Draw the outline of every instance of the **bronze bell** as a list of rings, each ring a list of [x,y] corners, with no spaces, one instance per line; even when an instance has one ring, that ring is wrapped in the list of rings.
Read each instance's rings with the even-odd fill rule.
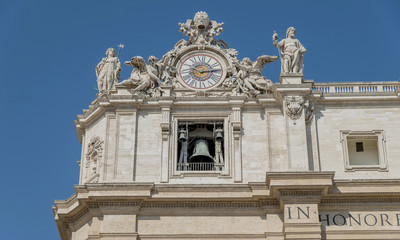
[[[215,132],[215,139],[218,140],[223,140],[223,130],[219,128],[220,129],[216,129]]]
[[[214,162],[213,158],[210,154],[208,148],[208,144],[206,140],[202,139],[197,139],[194,146],[193,154],[189,159],[190,162]]]
[[[186,131],[184,129],[180,129],[179,132],[179,136],[178,140],[181,142],[183,142],[187,140],[187,138]]]

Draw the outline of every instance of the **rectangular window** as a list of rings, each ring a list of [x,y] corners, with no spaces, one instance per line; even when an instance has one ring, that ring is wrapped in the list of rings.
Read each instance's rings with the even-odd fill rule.
[[[357,137],[352,136],[348,136],[347,140],[349,159],[349,164],[354,166],[355,165],[379,165],[379,159],[378,148],[377,144],[378,138],[377,136],[366,136],[360,139]]]
[[[343,148],[343,153],[345,165],[346,170],[350,171],[359,170],[374,170],[387,171],[387,166],[384,134],[382,130],[364,131],[358,131],[342,130],[341,133],[341,140]]]
[[[356,152],[363,152],[364,151],[363,142],[356,142]]]

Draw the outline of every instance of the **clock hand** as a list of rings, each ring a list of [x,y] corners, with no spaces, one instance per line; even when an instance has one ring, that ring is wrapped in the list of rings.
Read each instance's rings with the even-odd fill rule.
[[[220,70],[222,69],[211,69],[209,70],[203,70],[203,72],[208,72]],[[196,68],[196,70],[197,70],[197,69]]]
[[[203,73],[205,71],[207,70],[202,70],[198,69],[195,67],[193,66],[191,66],[189,67],[201,73]]]

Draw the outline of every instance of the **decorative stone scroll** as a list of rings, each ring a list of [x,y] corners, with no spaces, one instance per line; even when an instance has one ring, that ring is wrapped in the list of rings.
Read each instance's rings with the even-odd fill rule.
[[[103,166],[102,159],[103,146],[104,142],[97,136],[95,136],[90,139],[90,141],[88,145],[88,149],[86,155],[86,163],[85,165],[86,169],[85,178],[84,178],[86,183],[94,182],[98,182],[99,180],[100,174],[100,170]]]

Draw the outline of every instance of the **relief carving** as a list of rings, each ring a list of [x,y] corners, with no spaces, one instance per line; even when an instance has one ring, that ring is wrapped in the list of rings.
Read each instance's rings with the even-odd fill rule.
[[[279,57],[276,56],[262,55],[254,62],[251,61],[250,58],[243,58],[242,62],[234,61],[233,64],[235,66],[236,70],[230,80],[225,82],[224,85],[233,89],[232,91],[233,95],[239,95],[254,96],[260,94],[264,94],[269,91],[272,91],[273,85],[272,81],[268,79],[261,75],[261,72],[265,65],[274,61]]]
[[[205,45],[218,44],[214,39],[214,37],[219,35],[223,30],[222,25],[223,27],[224,23],[218,23],[215,21],[210,21],[207,13],[201,11],[196,13],[193,20],[189,19],[184,23],[179,23],[180,30],[185,36],[189,36],[189,40],[181,43],[183,45],[189,45],[194,44]],[[218,41],[219,45],[224,45],[224,43],[219,42]]]
[[[304,98],[301,96],[292,96],[291,98],[289,97],[286,98],[286,111],[287,117],[288,115],[291,120],[296,120],[300,118],[302,114],[302,112],[304,105]]]
[[[310,100],[306,100],[304,104],[305,114],[305,120],[307,124],[310,124],[311,123],[313,119],[313,115],[314,105]]]
[[[86,155],[86,162],[85,166],[86,170],[85,177],[85,182],[88,183],[94,183],[99,181],[100,173],[103,164],[102,161],[103,144],[104,142],[97,136],[95,136],[90,139],[90,141],[88,145],[88,149]]]
[[[165,96],[188,97],[201,95],[214,97],[239,96],[255,97],[257,95],[270,93],[274,91],[274,83],[262,75],[262,71],[266,64],[277,60],[277,56],[262,55],[258,57],[256,61],[252,62],[249,58],[245,58],[241,61],[237,58],[238,52],[221,39],[217,40],[214,38],[222,33],[224,23],[219,23],[209,19],[208,14],[204,12],[197,12],[193,19],[189,19],[184,23],[179,23],[180,31],[190,39],[182,39],[177,42],[172,50],[163,55],[160,61],[154,56],[150,56],[147,64],[143,57],[139,56],[132,57],[130,61],[125,61],[125,64],[133,67],[130,77],[119,83],[121,67],[117,56],[114,49],[107,50],[107,58],[103,59],[96,69],[96,73],[98,77],[98,86],[101,93],[116,89],[115,85],[126,87],[131,94],[143,97],[156,97]],[[201,69],[192,64],[191,69],[199,79],[190,75],[190,79],[185,79],[187,83],[203,92],[209,92],[201,94],[184,88],[182,69],[177,69],[180,62],[184,56],[190,56],[189,54],[200,56],[207,53],[210,59],[219,58],[223,64],[218,64],[221,66],[208,69]],[[206,74],[208,78],[199,80],[204,74]],[[210,87],[219,85],[213,91]],[[201,66],[206,66],[206,63],[201,62]],[[219,75],[221,83],[217,81]],[[121,43],[120,48],[124,46]],[[221,76],[220,72],[225,74]]]
[[[157,64],[158,60],[156,57],[152,56],[149,57],[148,62],[151,64],[147,65],[144,59],[140,56],[134,56],[130,61],[126,61],[125,65],[133,66],[134,68],[132,71],[131,76],[127,79],[118,84],[121,85],[127,85],[132,87],[131,92],[132,94],[153,97],[161,96],[162,89],[158,86],[161,82],[159,78],[161,72],[160,65]]]

